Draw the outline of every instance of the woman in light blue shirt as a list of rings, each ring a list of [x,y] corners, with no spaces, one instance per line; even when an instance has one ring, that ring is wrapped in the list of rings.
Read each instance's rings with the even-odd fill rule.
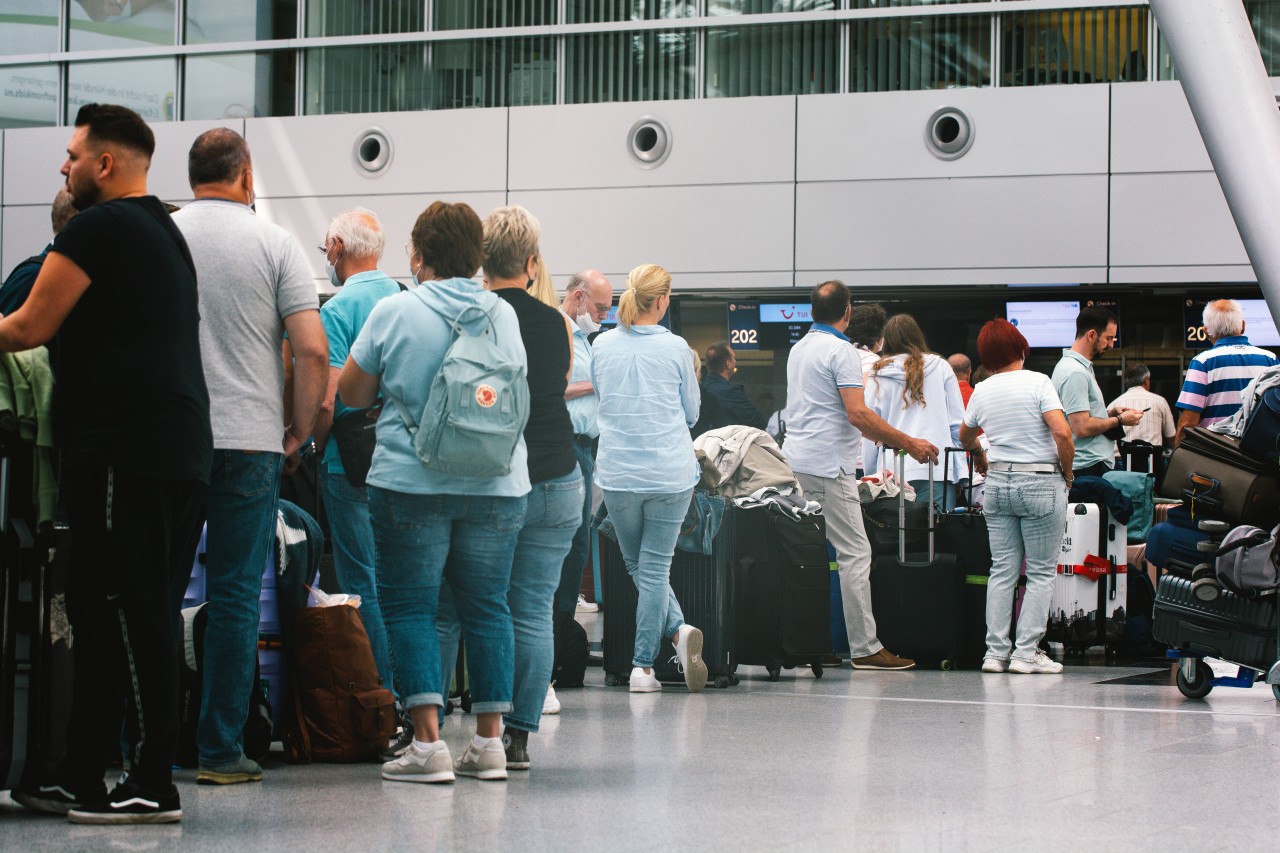
[[[708,671],[702,659],[703,633],[687,623],[668,581],[676,542],[700,473],[688,429],[699,417],[699,387],[688,343],[659,324],[671,304],[671,275],[659,266],[647,263],[632,270],[618,308],[619,327],[601,335],[593,345],[592,380],[599,398],[598,421],[600,436],[595,474],[628,571],[637,589],[636,635],[629,689],[635,694],[662,690],[652,670],[664,636],[672,641],[690,691],[704,688]]]

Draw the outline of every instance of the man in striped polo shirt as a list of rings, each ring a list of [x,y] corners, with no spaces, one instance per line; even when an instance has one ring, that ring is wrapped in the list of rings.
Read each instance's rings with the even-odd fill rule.
[[[1206,333],[1214,346],[1192,359],[1176,406],[1180,411],[1174,446],[1180,443],[1185,429],[1198,425],[1207,426],[1232,416],[1241,407],[1241,392],[1249,382],[1267,368],[1277,364],[1277,358],[1269,351],[1250,345],[1245,333],[1245,323],[1241,306],[1235,300],[1221,299],[1209,303],[1204,310],[1203,321]]]

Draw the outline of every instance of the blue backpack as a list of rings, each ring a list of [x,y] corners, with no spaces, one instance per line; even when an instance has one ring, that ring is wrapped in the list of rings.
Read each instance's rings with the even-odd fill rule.
[[[514,453],[528,420],[530,404],[526,364],[512,358],[497,346],[493,309],[487,312],[478,305],[465,307],[456,318],[443,317],[453,329],[453,339],[434,378],[421,417],[417,423],[402,402],[389,394],[411,434],[416,455],[427,469],[453,475],[496,478],[510,474]],[[483,332],[474,336],[464,329],[463,320],[472,310],[486,315],[487,325]],[[440,314],[420,289],[415,292],[427,307]]]

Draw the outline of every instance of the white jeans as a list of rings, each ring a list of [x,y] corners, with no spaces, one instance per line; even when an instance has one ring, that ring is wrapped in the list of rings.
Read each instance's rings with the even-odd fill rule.
[[[857,499],[857,477],[852,474],[842,474],[834,479],[798,473],[797,477],[806,497],[821,504],[826,521],[827,538],[835,549],[839,570],[839,579],[845,621],[852,659],[874,655],[884,647],[876,638],[876,626],[871,607],[869,575],[873,553],[865,532],[862,511]]]

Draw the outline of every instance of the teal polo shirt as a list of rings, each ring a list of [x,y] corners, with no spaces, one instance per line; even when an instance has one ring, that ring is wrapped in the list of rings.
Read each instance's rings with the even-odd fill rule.
[[[1097,418],[1107,418],[1107,407],[1096,378],[1092,362],[1072,349],[1063,349],[1063,357],[1055,367],[1051,379],[1061,401],[1065,414],[1084,411]],[[1113,466],[1115,451],[1114,442],[1103,434],[1084,438],[1075,437],[1075,453],[1073,465],[1076,469],[1088,467],[1099,462],[1105,462],[1108,467]]]

